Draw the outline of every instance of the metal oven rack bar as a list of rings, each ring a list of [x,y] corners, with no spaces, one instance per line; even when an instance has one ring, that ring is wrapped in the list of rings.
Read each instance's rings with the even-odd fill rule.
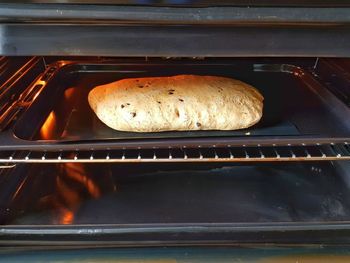
[[[176,148],[161,149],[157,148],[149,149],[103,150],[77,151],[42,151],[0,152],[0,163],[4,164],[3,168],[7,167],[10,168],[15,164],[20,163],[70,163],[74,162],[79,163],[126,163],[159,162],[258,162],[281,161],[319,161],[342,160],[350,160],[350,144],[347,142],[337,144],[295,145],[278,146],[274,145],[270,146],[264,146],[258,145],[254,147],[242,145],[241,147],[220,147]]]

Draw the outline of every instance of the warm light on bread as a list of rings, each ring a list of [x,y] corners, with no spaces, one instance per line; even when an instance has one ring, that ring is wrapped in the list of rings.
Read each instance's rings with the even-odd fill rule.
[[[250,127],[261,119],[263,107],[263,96],[253,87],[243,82],[230,78],[211,76],[180,75],[169,77],[156,77],[125,79],[97,87],[91,90],[88,96],[89,104],[100,120],[110,127],[120,131],[143,132],[155,132],[175,130],[180,131],[203,130],[232,130]]]

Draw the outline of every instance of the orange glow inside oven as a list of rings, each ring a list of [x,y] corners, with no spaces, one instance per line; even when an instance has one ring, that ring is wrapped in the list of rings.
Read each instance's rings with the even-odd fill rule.
[[[63,224],[72,224],[75,218],[75,214],[81,203],[84,199],[87,193],[91,198],[98,198],[101,193],[99,186],[90,178],[88,173],[82,164],[75,163],[67,163],[62,166],[63,172],[56,179],[57,191],[58,195],[55,199],[59,210],[58,223]],[[70,183],[74,180],[74,184]]]
[[[41,128],[40,132],[41,138],[46,139],[50,139],[48,138],[52,137],[54,131],[55,131],[57,123],[57,120],[54,112],[52,111],[51,111]]]
[[[76,92],[74,87],[70,88],[69,88],[65,90],[64,94],[64,98],[67,100],[71,99],[74,93],[75,92]]]

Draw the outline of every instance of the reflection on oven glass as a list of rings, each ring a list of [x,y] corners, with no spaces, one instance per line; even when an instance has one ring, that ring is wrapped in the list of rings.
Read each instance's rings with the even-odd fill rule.
[[[63,106],[58,109],[52,110],[48,115],[41,128],[39,132],[39,138],[35,139],[49,140],[56,137],[61,135],[65,128],[65,122],[68,122],[67,117],[71,117],[72,114],[67,114],[67,112],[74,112],[73,109],[75,107],[76,99],[79,95],[76,87],[70,87],[65,90],[63,94],[64,100]]]
[[[51,111],[41,128],[40,132],[40,136],[44,139],[48,139],[52,137],[54,131],[56,131],[57,127],[57,119],[54,111]]]
[[[71,87],[71,88],[66,89],[64,93],[64,96],[65,100],[71,100],[73,97],[74,93],[76,93],[76,89],[75,87]]]
[[[75,218],[75,214],[78,210],[82,202],[87,199],[94,199],[100,197],[101,193],[101,190],[99,186],[91,177],[88,170],[84,166],[83,164],[75,163],[62,164],[60,173],[56,176],[56,190],[50,195],[43,198],[40,203],[44,207],[48,207],[55,208],[51,211],[54,213],[53,218],[54,224],[72,224]]]

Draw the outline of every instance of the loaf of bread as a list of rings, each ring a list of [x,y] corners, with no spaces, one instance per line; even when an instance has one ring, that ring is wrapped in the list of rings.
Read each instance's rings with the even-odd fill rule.
[[[98,86],[91,90],[88,96],[88,100],[91,107],[101,121],[113,129],[121,131],[140,132],[183,131],[204,130],[232,130],[250,127],[261,119],[263,106],[263,96],[253,87],[243,82],[231,78],[212,76],[184,75],[167,77],[155,77],[123,79],[109,84]]]

